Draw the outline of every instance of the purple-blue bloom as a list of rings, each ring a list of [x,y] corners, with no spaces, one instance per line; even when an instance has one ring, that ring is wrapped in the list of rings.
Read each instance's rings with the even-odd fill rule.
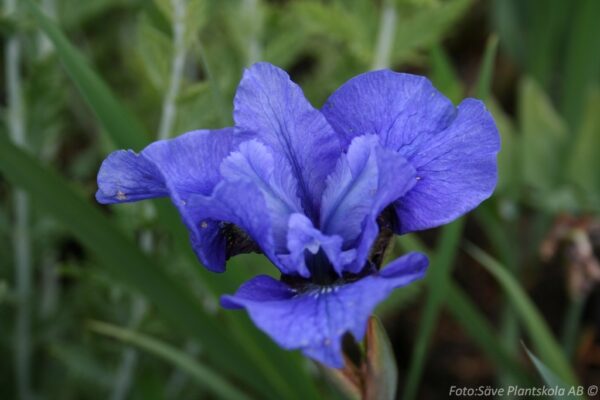
[[[341,337],[348,332],[361,341],[371,311],[394,290],[424,276],[428,262],[424,254],[410,253],[380,269],[382,248],[392,233],[400,234],[438,226],[461,216],[491,195],[496,183],[496,155],[499,149],[499,136],[492,118],[481,101],[467,98],[456,108],[423,77],[380,70],[359,75],[341,86],[320,110],[314,109],[284,71],[268,63],[257,63],[245,71],[234,100],[234,128],[192,131],[174,139],[154,142],[139,153],[120,150],[109,155],[99,170],[97,200],[107,205],[169,195],[190,232],[191,244],[201,262],[211,271],[223,272],[227,258],[248,251],[260,251],[281,271],[281,280],[259,275],[242,285],[234,295],[224,296],[221,304],[227,308],[245,308],[256,325],[285,349],[295,349],[331,367],[343,367]]]

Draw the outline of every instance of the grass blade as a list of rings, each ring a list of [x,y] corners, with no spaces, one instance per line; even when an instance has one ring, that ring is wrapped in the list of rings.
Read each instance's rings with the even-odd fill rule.
[[[532,302],[512,275],[498,262],[482,250],[472,244],[467,244],[466,248],[468,253],[483,266],[495,278],[502,288],[513,305],[537,350],[545,363],[547,365],[555,371],[562,380],[572,385],[576,385],[577,379],[564,355],[546,323]]]
[[[197,382],[213,392],[218,398],[236,400],[247,400],[250,398],[236,389],[223,378],[208,368],[199,363],[188,355],[172,346],[146,335],[141,334],[132,330],[126,329],[107,323],[96,321],[91,321],[88,325],[91,330],[97,333],[116,339],[125,343],[134,345],[145,351],[163,359],[184,371],[194,378]]]
[[[433,46],[430,52],[430,69],[431,79],[435,87],[439,89],[443,93],[456,105],[461,100],[463,93],[463,88],[456,72],[452,65],[451,61],[441,45],[438,44]]]
[[[33,268],[32,252],[33,242],[31,232],[32,223],[28,195],[20,189],[15,189],[12,198],[12,205],[14,216],[14,220],[11,233],[14,269],[14,282],[16,289],[16,316],[14,338],[14,367],[17,384],[17,393],[20,398],[27,399],[33,399],[32,382],[32,329],[33,303],[32,290],[34,273]],[[21,35],[16,32],[6,37],[4,52],[4,61],[6,84],[6,126],[12,140],[16,145],[26,148],[28,144],[26,129],[25,101],[23,97],[22,60],[23,47]],[[6,0],[3,5],[5,13],[11,17],[19,11],[18,4],[15,0]]]
[[[494,70],[494,66],[498,47],[498,36],[494,34],[489,37],[487,43],[481,67],[480,66],[479,74],[475,90],[475,97],[476,97],[485,101],[491,92],[492,79]]]
[[[488,357],[492,361],[515,379],[515,381],[525,385],[529,385],[533,382],[533,378],[529,374],[515,359],[511,353],[504,346],[490,324],[464,292],[457,284],[450,279],[448,283],[445,305],[454,317]],[[419,239],[415,234],[404,235],[397,238],[398,245],[405,251],[417,251],[425,253],[430,253],[430,251]]]
[[[581,113],[590,83],[597,82],[598,71],[600,67],[600,37],[598,33],[597,17],[600,13],[600,2],[593,0],[582,0],[575,3],[575,15],[573,21],[570,25],[571,31],[567,34],[568,38],[564,60],[565,64],[562,82],[562,112],[573,130],[578,130],[581,117]]]
[[[529,350],[525,344],[523,344],[523,348],[524,348],[528,356],[531,360],[545,383],[552,386],[564,386],[564,382],[563,382],[540,360]]]
[[[463,224],[463,218],[443,227],[442,236],[426,281],[429,292],[422,319],[421,319],[417,336],[417,341],[413,349],[408,375],[402,398],[408,400],[415,399],[427,354],[427,348],[437,321],[446,292],[450,277],[450,273],[460,240]]]
[[[446,300],[446,306],[451,313],[464,329],[493,362],[518,383],[524,386],[532,385],[535,382],[529,373],[512,355],[506,348],[506,346],[498,335],[461,288],[457,286],[455,282],[450,282],[448,286]]]
[[[523,347],[540,375],[545,383],[550,387],[554,388],[558,387],[563,389],[568,398],[582,398],[582,396],[576,396],[569,391],[576,388],[566,384],[559,378],[555,374],[555,373],[540,360],[523,344]],[[562,395],[556,395],[552,397],[556,399],[562,399],[566,397]]]

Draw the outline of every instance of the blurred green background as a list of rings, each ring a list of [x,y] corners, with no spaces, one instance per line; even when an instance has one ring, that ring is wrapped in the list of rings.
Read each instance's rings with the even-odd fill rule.
[[[356,0],[340,1],[186,0],[4,0],[0,24],[3,43],[0,140],[0,398],[5,399],[286,399],[345,398],[322,369],[295,353],[281,351],[251,324],[243,312],[224,312],[218,308],[218,295],[233,292],[242,281],[259,272],[275,273],[260,255],[240,256],[230,261],[227,274],[210,274],[199,265],[190,250],[186,232],[167,200],[102,208],[94,202],[95,176],[102,159],[114,148],[140,149],[151,141],[194,129],[230,126],[233,94],[244,67],[263,59],[286,69],[317,108],[344,80],[370,69],[387,68],[426,75],[456,103],[466,96],[483,98],[497,121],[503,144],[499,158],[500,180],[494,196],[464,218],[443,228],[397,238],[391,257],[416,248],[429,254],[433,263],[425,280],[397,292],[378,309],[392,342],[399,369],[398,399],[446,399],[450,386],[563,385],[600,383],[600,156],[600,27],[600,1],[592,0]]]

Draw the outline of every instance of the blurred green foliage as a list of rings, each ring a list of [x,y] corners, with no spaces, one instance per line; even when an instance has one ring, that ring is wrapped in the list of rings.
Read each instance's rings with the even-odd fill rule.
[[[2,119],[0,134],[0,352],[0,398],[120,399],[227,398],[337,398],[342,396],[313,365],[298,354],[282,351],[252,325],[244,314],[219,310],[218,295],[234,291],[241,282],[257,273],[276,273],[259,255],[240,256],[230,262],[226,275],[211,274],[199,266],[188,246],[187,233],[167,201],[99,209],[94,203],[95,174],[104,155],[116,148],[141,148],[166,131],[170,137],[192,129],[231,125],[232,98],[244,67],[263,59],[287,69],[317,107],[346,79],[375,67],[414,71],[430,76],[436,86],[455,102],[470,93],[485,99],[502,134],[498,188],[494,196],[470,216],[441,230],[435,247],[429,234],[399,237],[394,253],[417,249],[431,254],[431,272],[426,280],[395,293],[377,312],[393,325],[399,312],[422,302],[425,308],[416,330],[414,346],[399,377],[406,398],[414,398],[423,386],[423,374],[436,327],[445,308],[495,369],[498,382],[536,383],[535,368],[546,378],[571,383],[578,380],[573,371],[570,352],[561,350],[547,322],[528,296],[525,277],[540,273],[537,249],[557,214],[597,216],[600,211],[600,88],[600,34],[596,23],[600,2],[593,0],[564,1],[386,0],[275,1],[253,0],[43,0],[5,1],[0,30],[5,44]],[[492,274],[503,296],[498,319],[487,316],[452,275],[467,239],[478,245],[467,245],[468,253]],[[455,43],[469,37],[462,32],[478,18],[486,25],[469,44]],[[463,60],[468,46],[478,46],[476,69]],[[527,363],[520,341],[531,343],[533,364]],[[24,126],[25,142],[14,140],[15,123]],[[31,244],[30,261],[17,250],[18,243]],[[475,224],[484,235],[471,235],[467,224]],[[577,332],[580,321],[566,318]],[[31,201],[18,207],[23,196]]]

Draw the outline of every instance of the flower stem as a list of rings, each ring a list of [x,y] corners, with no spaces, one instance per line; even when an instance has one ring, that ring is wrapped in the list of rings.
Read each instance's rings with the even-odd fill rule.
[[[176,113],[176,100],[179,93],[182,78],[186,59],[186,51],[185,34],[186,30],[185,19],[187,4],[187,0],[171,0],[173,11],[173,55],[171,67],[171,71],[167,91],[163,102],[163,106],[158,136],[159,140],[166,139],[169,137],[174,124]]]
[[[30,362],[31,354],[31,281],[32,277],[31,244],[29,225],[30,212],[28,195],[23,191],[16,188],[13,195],[14,218],[13,235],[13,245],[17,299],[17,317],[15,335],[15,367],[17,383],[17,392],[20,399],[32,399],[31,380],[31,366]],[[5,49],[5,60],[6,66],[8,130],[11,138],[17,146],[26,147],[24,107],[20,69],[21,57],[21,44],[17,34],[12,34],[7,41]],[[14,15],[17,10],[17,0],[5,0],[5,11],[7,15]]]
[[[136,349],[129,347],[122,352],[121,363],[117,371],[116,378],[111,398],[113,400],[123,400],[128,398],[129,391],[133,377],[133,373],[136,367],[138,358],[138,353]],[[145,300],[139,296],[134,296],[131,307],[131,317],[128,326],[128,328],[135,330],[141,323],[146,314],[147,306]]]
[[[581,319],[586,301],[587,297],[581,298],[571,299],[563,322],[562,339],[563,348],[568,358],[572,358],[575,352],[578,336],[580,332]]]
[[[128,398],[129,391],[138,359],[138,351],[132,347],[128,347],[122,352],[121,361],[116,377],[111,396],[111,400],[123,400]],[[137,329],[145,317],[147,310],[147,304],[143,297],[138,295],[134,295],[131,306],[131,313],[128,325],[129,329]],[[141,233],[140,241],[140,245],[142,249],[146,254],[150,254],[152,250],[154,242],[154,237],[151,231],[147,230]]]
[[[389,68],[391,63],[391,55],[393,47],[397,18],[397,12],[392,0],[385,0],[382,6],[379,23],[379,29],[374,57],[372,67],[373,70]]]
[[[189,379],[188,375],[182,371],[177,367],[171,374],[165,385],[164,396],[167,399],[176,399],[181,398],[181,394],[186,384]],[[200,353],[200,349],[197,343],[193,342],[192,340],[188,340],[184,345],[182,351],[186,354],[193,358],[197,358]]]
[[[248,16],[248,29],[247,58],[246,64],[249,66],[260,60],[262,51],[258,35],[260,31],[262,19],[261,18],[259,6],[259,0],[243,0],[242,6],[244,14]]]
[[[47,35],[40,31],[38,34],[38,44],[37,55],[39,59],[43,59],[47,56],[52,53],[53,49],[53,45]],[[54,19],[56,18],[56,0],[42,0],[42,8],[45,14]]]
[[[53,316],[57,308],[58,304],[60,290],[59,277],[56,270],[57,256],[55,249],[50,249],[41,254],[40,270],[41,276],[38,305],[39,315],[42,320],[47,320]],[[55,51],[52,43],[46,34],[40,29],[37,34],[37,43],[36,56],[38,60],[43,60],[47,58]],[[56,19],[56,0],[42,0],[42,7],[46,15],[53,19]],[[38,155],[41,160],[50,162],[53,155],[54,146],[44,146]]]

